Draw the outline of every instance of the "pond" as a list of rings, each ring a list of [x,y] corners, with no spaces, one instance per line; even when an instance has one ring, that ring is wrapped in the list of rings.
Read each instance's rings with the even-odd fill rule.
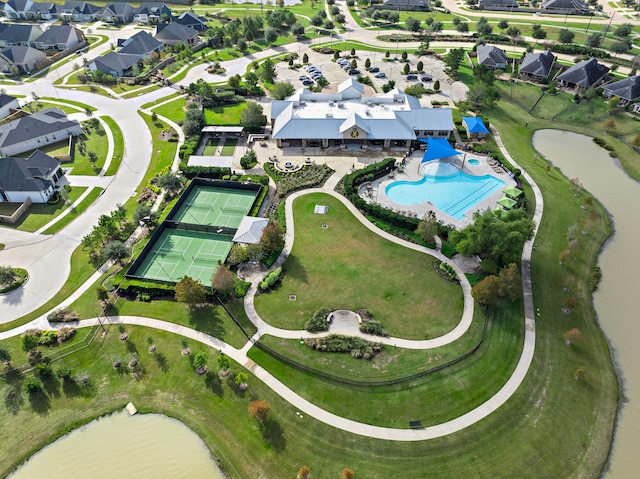
[[[119,412],[93,421],[61,438],[34,455],[22,466],[8,477],[12,479],[42,478],[53,479],[77,479],[84,478],[101,479],[124,478],[130,479],[165,478],[221,479],[225,477],[217,466],[204,442],[190,429],[181,422],[160,414],[139,414],[131,417],[125,412]]]
[[[640,203],[640,183],[633,180],[610,158],[608,152],[594,143],[590,137],[557,130],[542,130],[535,133],[533,141],[535,148],[563,172],[566,177],[579,179],[583,186],[601,202],[612,216],[615,230],[615,234],[606,245],[598,260],[602,271],[602,280],[594,296],[594,302],[600,324],[612,344],[624,378],[625,395],[628,400],[624,405],[618,420],[610,468],[605,477],[609,479],[625,479],[637,476],[640,466],[640,365],[637,348],[640,343],[640,330],[637,312],[637,272],[640,265],[640,249],[637,242],[640,237],[640,216],[636,209]]]

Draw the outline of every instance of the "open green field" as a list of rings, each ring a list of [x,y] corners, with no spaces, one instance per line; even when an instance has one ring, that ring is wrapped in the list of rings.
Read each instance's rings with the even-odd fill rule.
[[[246,108],[247,104],[245,103],[238,104],[222,107],[208,108],[204,110],[205,120],[205,124],[208,125],[235,126],[240,124],[240,116],[242,111]]]
[[[290,255],[284,265],[285,274],[281,285],[271,293],[256,295],[256,309],[264,320],[275,326],[291,329],[301,329],[316,310],[323,308],[356,310],[362,308],[369,309],[384,326],[391,336],[413,339],[421,339],[437,337],[453,329],[460,320],[463,302],[461,287],[444,280],[434,272],[430,255],[413,251],[388,241],[369,231],[337,200],[325,194],[304,195],[294,201],[295,241]],[[316,204],[329,206],[328,215],[314,215],[313,211]],[[288,301],[291,294],[297,295],[296,301]]]
[[[169,119],[175,122],[183,121],[185,117],[186,99],[181,96],[163,105],[156,107],[152,107],[153,111],[158,115]]]

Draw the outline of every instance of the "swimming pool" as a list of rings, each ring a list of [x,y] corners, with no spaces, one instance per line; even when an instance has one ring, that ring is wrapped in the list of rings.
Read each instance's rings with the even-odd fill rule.
[[[468,164],[474,166],[479,166],[481,164],[480,160],[476,159],[471,159],[467,161]]]
[[[429,202],[445,213],[459,220],[465,218],[465,213],[492,193],[504,186],[505,182],[491,175],[479,176],[467,175],[453,165],[436,161],[427,163],[422,168],[423,178],[418,181],[396,181],[388,185],[385,190],[387,197],[395,203],[409,206]]]

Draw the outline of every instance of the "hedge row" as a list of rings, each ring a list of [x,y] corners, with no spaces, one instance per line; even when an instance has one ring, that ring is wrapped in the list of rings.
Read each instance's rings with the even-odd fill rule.
[[[314,313],[311,319],[309,319],[305,325],[305,329],[310,332],[327,331],[329,327],[329,323],[327,322],[327,318],[331,311],[329,308],[322,308]]]
[[[348,353],[353,357],[359,359],[371,359],[383,349],[383,345],[379,343],[370,342],[357,337],[346,336],[333,334],[325,337],[305,339],[305,344],[313,349],[323,352],[335,352]]]
[[[588,47],[588,46],[572,44],[552,44],[550,48],[552,52],[575,55],[584,55],[592,57],[599,58],[603,59],[610,58],[610,54],[604,50]]]
[[[280,278],[282,271],[282,267],[279,267],[267,274],[263,281],[259,283],[259,288],[262,292],[267,290],[277,283]]]

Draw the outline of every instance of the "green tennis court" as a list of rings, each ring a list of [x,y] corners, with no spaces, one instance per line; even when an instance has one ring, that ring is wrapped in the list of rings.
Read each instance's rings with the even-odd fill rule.
[[[160,236],[137,269],[130,274],[135,276],[155,280],[178,282],[186,275],[201,281],[205,286],[210,284],[212,275],[218,266],[218,261],[224,262],[231,248],[231,238],[227,236],[166,228]]]
[[[243,216],[248,214],[257,194],[256,191],[203,186],[198,185],[194,187],[184,202],[173,216],[172,220],[177,222],[216,226],[225,226],[231,228],[238,228]]]

